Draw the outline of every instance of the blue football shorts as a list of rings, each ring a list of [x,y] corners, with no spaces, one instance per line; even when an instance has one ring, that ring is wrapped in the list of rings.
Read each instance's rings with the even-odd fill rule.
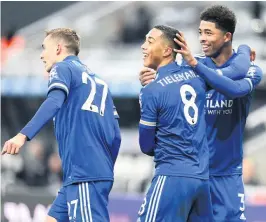
[[[223,222],[227,221],[234,222],[242,222],[246,221],[245,212],[245,199],[244,186],[242,178],[242,175],[233,175],[229,176],[210,176],[211,199],[212,201],[214,221],[217,222]]]
[[[97,181],[95,182],[85,182],[72,184],[61,188],[50,209],[48,215],[54,218],[59,222],[109,222],[109,215],[107,207],[108,203],[108,197],[112,187],[114,181]]]
[[[140,208],[138,214],[138,222],[185,222],[187,221],[192,222],[212,222],[212,211],[210,193],[209,180],[203,180],[194,178],[174,176],[168,176],[158,175],[153,178],[151,185],[147,193],[143,203]]]

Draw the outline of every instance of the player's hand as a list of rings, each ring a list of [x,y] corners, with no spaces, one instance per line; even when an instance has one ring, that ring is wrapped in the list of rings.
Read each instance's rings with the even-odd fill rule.
[[[143,67],[140,72],[139,75],[139,79],[143,87],[144,86],[148,84],[154,80],[156,75],[156,71],[152,69],[147,67]]]
[[[174,38],[174,40],[181,48],[180,50],[176,49],[174,49],[174,51],[181,54],[183,58],[188,64],[189,65],[193,67],[197,65],[197,61],[192,54],[189,48],[182,32],[180,32],[180,36],[178,33],[176,34],[177,38]]]
[[[19,153],[21,147],[25,144],[26,140],[26,136],[20,133],[19,132],[16,136],[5,142],[3,149],[1,154],[3,155],[7,153],[8,154],[14,155]]]
[[[256,57],[256,53],[255,49],[251,49],[250,58],[251,63],[252,62],[255,61]]]

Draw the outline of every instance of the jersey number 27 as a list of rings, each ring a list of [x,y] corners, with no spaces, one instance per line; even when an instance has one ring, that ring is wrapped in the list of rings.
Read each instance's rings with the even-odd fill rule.
[[[107,96],[108,91],[108,87],[106,83],[102,80],[96,77],[92,78],[88,73],[84,72],[82,74],[82,81],[84,84],[88,84],[88,79],[91,85],[91,91],[87,99],[83,105],[81,109],[84,110],[85,110],[98,113],[102,116],[104,116],[105,107],[105,103]],[[99,111],[99,107],[95,105],[93,105],[94,98],[96,93],[96,83],[102,85],[103,85],[102,99],[101,100],[100,110]]]

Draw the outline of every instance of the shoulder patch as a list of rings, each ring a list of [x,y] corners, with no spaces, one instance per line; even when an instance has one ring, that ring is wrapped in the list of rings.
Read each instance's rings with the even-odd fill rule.
[[[252,66],[249,68],[247,75],[245,76],[248,77],[254,78],[256,71],[256,67]]]
[[[58,74],[56,68],[57,70],[57,66],[54,66],[51,70],[49,74],[49,82],[50,84],[52,80],[55,79],[59,79]]]

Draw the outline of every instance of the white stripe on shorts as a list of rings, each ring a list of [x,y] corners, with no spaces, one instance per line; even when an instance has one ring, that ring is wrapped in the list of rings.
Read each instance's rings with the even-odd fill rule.
[[[89,213],[90,222],[93,222],[92,217],[91,209],[90,202],[90,197],[88,183],[87,181],[85,185],[86,185],[87,196],[88,206],[87,204]]]
[[[85,186],[83,182],[82,185],[82,190],[83,198],[84,208],[86,220],[86,222],[89,222],[87,208],[86,197]]]
[[[157,181],[156,183],[150,199],[148,208],[145,220],[145,222],[147,222],[150,215],[152,215],[152,212],[150,212],[152,204],[156,199],[156,196],[161,184],[161,182],[163,178],[163,176],[159,176]]]
[[[82,191],[81,184],[79,184],[79,195],[80,201],[79,199],[80,205],[81,214],[82,222],[84,222],[84,215],[83,208]]]
[[[159,195],[156,203],[155,212],[154,213],[152,222],[155,222],[157,212],[160,200],[160,199],[162,192],[163,187],[166,179],[166,176],[164,176],[163,179],[162,184],[160,188]]]

